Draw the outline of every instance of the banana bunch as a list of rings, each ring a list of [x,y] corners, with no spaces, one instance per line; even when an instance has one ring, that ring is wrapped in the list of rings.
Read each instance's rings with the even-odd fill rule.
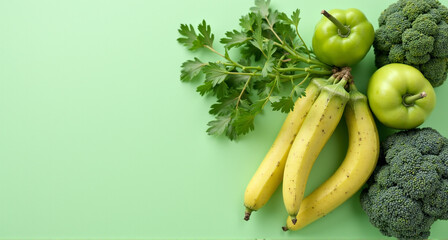
[[[344,202],[360,189],[372,173],[376,165],[379,152],[379,138],[373,116],[367,104],[366,96],[357,90],[352,80],[349,69],[343,69],[328,79],[312,79],[306,90],[306,96],[301,98],[295,103],[294,110],[289,113],[277,137],[246,188],[244,199],[244,204],[246,209],[244,219],[248,221],[252,211],[260,209],[269,199],[283,180],[282,189],[284,204],[288,214],[287,223],[283,230],[298,230],[327,214]],[[315,161],[342,118],[344,116],[347,124],[349,140],[349,145],[344,161],[332,176],[310,194],[304,198],[304,194],[308,176]],[[344,89],[349,87],[349,93]]]

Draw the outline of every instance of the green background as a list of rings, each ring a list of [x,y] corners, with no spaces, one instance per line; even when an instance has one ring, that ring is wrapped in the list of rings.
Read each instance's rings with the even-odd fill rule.
[[[229,0],[225,1],[195,0],[181,1],[107,0],[20,0],[14,1],[0,0],[0,239],[118,239],[122,238],[145,239],[320,239],[380,239],[384,238],[368,221],[358,202],[359,193],[324,218],[297,232],[282,232],[286,214],[281,197],[281,191],[277,191],[265,207],[254,214],[249,222],[244,221],[243,195],[246,185],[273,141],[285,117],[283,113],[267,110],[255,120],[255,131],[235,142],[206,134],[207,124],[213,117],[207,113],[214,100],[211,96],[204,98],[194,91],[198,83],[182,83],[179,79],[181,62],[197,57],[204,61],[218,60],[207,51],[189,52],[177,42],[179,24],[184,23],[198,25],[205,18],[210,25],[217,41],[228,31],[238,27],[238,18],[249,11],[254,1]],[[355,7],[361,9],[376,28],[378,15],[393,1],[380,0],[372,1],[316,1],[279,0],[271,2],[273,7],[289,14],[298,7],[302,10],[300,30],[307,43],[311,42],[314,26],[319,19],[322,8],[330,9]],[[344,157],[347,144],[346,126],[343,120],[319,157],[312,171],[307,191],[312,190],[330,176]],[[447,117],[448,83],[436,89],[438,104],[423,126],[431,126],[448,137]],[[365,93],[368,78],[375,70],[372,49],[367,57],[352,70],[359,89]],[[432,227],[432,239],[448,238],[448,222],[438,221]],[[378,125],[382,138],[391,132]]]

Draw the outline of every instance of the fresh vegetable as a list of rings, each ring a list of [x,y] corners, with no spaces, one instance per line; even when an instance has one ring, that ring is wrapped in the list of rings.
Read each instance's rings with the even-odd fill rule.
[[[283,186],[282,190],[284,205],[294,225],[297,221],[296,217],[299,211],[305,190],[307,180],[312,167],[320,152],[334,131],[342,116],[346,104],[349,99],[349,95],[344,88],[349,78],[345,75],[338,83],[326,86],[322,88],[320,93],[306,117],[294,140],[286,160],[283,178]]]
[[[350,99],[345,108],[344,116],[347,124],[349,141],[347,153],[342,163],[332,176],[310,194],[302,201],[299,212],[297,215],[297,223],[293,224],[289,216],[287,220],[287,226],[282,230],[297,230],[302,228],[322,217],[329,213],[347,200],[361,188],[372,173],[375,168],[378,159],[379,151],[379,138],[374,119],[372,114],[368,106],[366,96],[356,90],[354,83],[350,82]]]
[[[322,13],[324,16],[316,26],[312,42],[314,52],[318,59],[330,65],[341,67],[354,65],[363,59],[369,50],[374,40],[374,29],[372,25],[361,11],[357,9],[352,8],[345,10],[335,9],[328,12],[323,9]]]
[[[379,18],[379,27],[375,33],[375,39],[373,45],[376,58],[376,66],[379,67],[392,63],[403,63],[413,66],[421,71],[434,87],[440,86],[447,79],[448,69],[448,8],[440,3],[438,0],[399,0],[391,5],[382,12]]]
[[[255,117],[269,104],[274,110],[286,113],[294,109],[294,101],[304,95],[307,81],[315,77],[329,77],[333,72],[333,67],[322,62],[314,56],[299,34],[300,10],[295,10],[291,15],[271,9],[269,0],[255,0],[255,6],[251,8],[251,12],[241,17],[239,21],[241,28],[226,32],[224,37],[220,41],[224,46],[224,52],[218,52],[214,44],[214,36],[209,25],[204,21],[197,27],[198,33],[192,25],[182,24],[179,30],[181,36],[177,41],[191,50],[206,49],[220,56],[221,60],[213,62],[205,62],[195,58],[182,63],[181,80],[190,81],[196,78],[201,72],[205,74],[205,79],[196,89],[202,95],[212,95],[217,98],[217,102],[211,106],[210,113],[216,118],[209,122],[207,132],[212,135],[225,135],[232,140],[253,130]],[[236,50],[237,54],[231,54]]]
[[[368,187],[362,190],[360,201],[363,208],[372,224],[380,230],[382,234],[402,239],[427,239],[430,234],[431,225],[438,219],[448,220],[448,139],[441,135],[437,130],[430,128],[418,128],[398,132],[388,137],[381,143],[380,158],[374,173],[368,181]]]
[[[249,220],[252,211],[258,210],[265,205],[275,191],[277,189],[283,178],[283,173],[286,160],[290,149],[295,137],[318,95],[323,87],[333,83],[335,77],[333,76],[328,79],[314,78],[307,87],[305,91],[305,95],[296,101],[294,108],[294,110],[289,112],[274,142],[249,183],[246,189],[244,197],[244,204],[246,208],[244,220]]]
[[[371,77],[368,84],[367,93],[371,109],[380,122],[389,127],[399,129],[409,129],[414,128],[422,124],[432,111],[436,102],[436,96],[433,88],[429,82],[425,78],[420,71],[413,67],[405,64],[393,63],[384,66],[377,70]]]

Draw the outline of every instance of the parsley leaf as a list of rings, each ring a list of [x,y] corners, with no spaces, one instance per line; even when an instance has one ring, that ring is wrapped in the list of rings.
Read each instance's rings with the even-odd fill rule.
[[[229,49],[236,46],[240,46],[247,42],[247,41],[251,39],[251,38],[247,36],[245,32],[237,31],[238,30],[233,30],[233,32],[231,32],[229,31],[224,34],[228,37],[226,38],[222,38],[219,43],[223,43]]]
[[[275,11],[271,12],[268,17],[269,22],[272,26],[276,24],[279,19],[278,18],[279,13],[276,9]]]
[[[210,110],[209,112],[210,114],[219,116],[230,115],[235,109],[237,98],[235,97],[229,96],[231,97],[222,98],[218,100],[218,102],[212,105]]]
[[[197,92],[202,96],[203,96],[207,93],[211,91],[213,89],[213,85],[212,82],[208,81],[206,81],[201,85],[199,85],[196,89]]]
[[[271,55],[265,62],[261,72],[263,77],[267,77],[269,72],[272,72],[274,66],[275,58],[274,59]]]
[[[297,27],[300,21],[300,9],[296,9],[291,16],[291,18],[289,17],[284,13],[280,13],[278,17],[283,21],[288,24],[293,25],[296,27]]]
[[[185,62],[181,65],[181,81],[190,81],[195,77],[201,72],[201,69],[205,64],[201,62],[198,58],[195,57],[194,60],[189,60]]]
[[[280,22],[274,26],[274,30],[284,39],[289,41],[289,43],[294,43],[294,41],[297,36],[295,32],[291,27],[291,25]]]
[[[266,18],[269,14],[269,10],[270,0],[264,1],[266,0],[255,0],[255,6],[251,8],[252,11],[256,13],[259,13],[262,17]]]
[[[293,92],[295,97],[299,97],[299,98],[303,96],[306,96],[305,88],[304,87],[299,85],[295,85],[293,89]]]
[[[205,46],[209,46],[211,47],[213,46],[214,36],[211,32],[211,28],[210,25],[207,25],[205,20],[204,19],[200,25],[199,23],[198,30],[201,33],[197,36],[197,40],[201,45]]]
[[[197,37],[198,37],[193,26],[191,24],[189,25],[185,24],[181,24],[181,25],[178,31],[183,37],[179,37],[177,40],[177,41],[185,46],[190,50],[194,50],[202,46],[200,45],[198,45],[197,42]]]
[[[228,94],[229,86],[225,83],[227,82],[223,82],[219,84],[214,88],[214,91],[216,95],[218,98],[222,98],[226,96]]]
[[[257,22],[261,23],[260,24],[257,24],[256,30],[255,28],[253,35],[253,40],[251,41],[252,45],[259,49],[262,53],[263,51],[263,38],[262,33],[261,18],[259,17],[257,17]]]
[[[254,115],[247,111],[239,111],[239,112],[233,124],[235,129],[235,132],[239,135],[244,135],[253,130],[254,128],[254,123],[255,115]]]
[[[207,65],[203,67],[203,70],[206,75],[206,81],[208,81],[212,82],[213,87],[222,82],[226,79],[228,72],[224,65],[221,63],[216,63],[212,62]]]
[[[301,18],[300,17],[300,9],[296,9],[293,13],[291,17],[293,24],[294,25],[297,27],[299,23]]]
[[[244,15],[239,19],[240,23],[239,23],[242,28],[247,31],[253,31],[253,25],[255,22],[255,15],[254,13],[251,13]]]
[[[266,99],[260,99],[256,101],[251,105],[251,113],[255,115],[256,114],[260,113],[262,110],[267,101]]]
[[[215,120],[211,121],[207,124],[210,127],[207,129],[207,133],[210,135],[220,135],[222,134],[227,130],[230,123],[232,119],[231,116],[217,116]]]
[[[278,111],[279,110],[282,112],[287,113],[292,110],[293,110],[294,106],[294,102],[292,98],[293,97],[289,97],[283,96],[285,97],[281,97],[279,101],[273,102],[271,103],[271,107],[272,105],[274,111]]]

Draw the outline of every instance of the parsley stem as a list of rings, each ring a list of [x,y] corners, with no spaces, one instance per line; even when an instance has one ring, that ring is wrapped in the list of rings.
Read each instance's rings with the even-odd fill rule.
[[[311,55],[309,50],[305,42],[299,33],[298,29],[298,25],[295,25],[295,27],[296,33],[299,38],[302,42],[308,54],[308,59],[311,59]]]
[[[246,89],[247,88],[250,81],[253,76],[249,76],[244,86],[237,99],[236,105],[235,109],[238,109],[239,105],[239,104]]]
[[[287,72],[302,71],[310,73],[313,73],[321,75],[327,75],[332,74],[332,71],[328,70],[317,70],[310,67],[300,68],[296,68],[293,67],[289,68],[280,68],[276,69],[277,71],[282,72]]]
[[[328,69],[330,68],[330,66],[315,59],[305,57],[295,51],[285,44],[280,44],[276,42],[274,42],[275,45],[282,48],[283,49],[288,52],[291,56],[300,61],[305,63],[317,65],[321,66]]]
[[[309,77],[311,75],[309,72],[304,79],[298,84],[297,85],[299,86],[303,84]]]
[[[210,50],[216,54],[224,58],[227,58],[225,56],[218,52],[212,47],[208,45],[204,45],[204,47]]]
[[[241,68],[243,71],[248,70],[256,70],[261,71],[262,69],[261,67],[257,66],[246,66],[236,63],[236,64],[232,62],[230,63],[223,63],[224,65],[229,66],[233,66]]]
[[[285,43],[282,41],[282,40],[275,31],[274,32],[273,26],[270,22],[268,18],[269,17],[265,17],[265,18],[267,22],[267,25],[268,23],[270,29],[282,45]]]
[[[294,86],[290,94],[290,97],[292,97],[294,93],[295,89],[295,87],[302,85],[310,76],[311,75],[309,72],[301,82]]]
[[[267,76],[271,78],[276,78],[277,76],[281,78],[282,79],[286,79],[286,81],[293,79],[306,77],[308,74],[312,75],[310,74],[321,76],[330,75],[332,72],[328,70],[311,70],[310,68],[310,70],[303,73],[296,74],[290,75],[284,75],[279,73],[277,74],[269,73]],[[256,76],[262,76],[262,74],[261,73],[253,72],[231,72],[227,71],[229,72],[225,72],[225,74],[232,75],[237,75]]]
[[[214,53],[229,61],[229,63],[230,61],[232,66],[236,66],[242,68],[244,68],[244,66],[234,61],[229,57],[225,55],[223,55],[217,51],[212,47],[208,45],[204,45],[204,47],[208,49]]]
[[[268,95],[266,98],[266,100],[263,105],[262,107],[263,109],[265,105],[266,105],[270,98],[280,78],[280,76],[278,73],[276,77],[275,77],[273,86],[272,86]]]

